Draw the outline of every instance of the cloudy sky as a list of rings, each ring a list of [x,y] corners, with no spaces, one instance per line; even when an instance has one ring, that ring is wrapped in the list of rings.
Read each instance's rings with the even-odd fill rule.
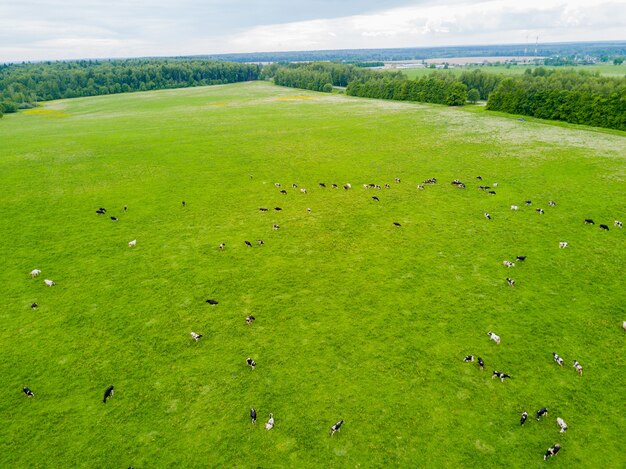
[[[29,60],[183,55],[240,52],[396,47],[420,47],[454,45],[523,43],[528,41],[553,42],[626,39],[626,0],[306,0],[0,0],[0,62]]]

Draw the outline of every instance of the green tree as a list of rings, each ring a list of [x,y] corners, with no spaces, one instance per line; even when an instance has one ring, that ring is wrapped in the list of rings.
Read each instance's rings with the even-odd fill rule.
[[[480,95],[479,91],[475,88],[471,88],[473,89],[469,90],[467,95],[468,101],[472,102],[470,103],[475,103],[480,99]]]
[[[331,83],[327,83],[323,86],[322,91],[324,92],[331,93],[333,89],[333,85]]]
[[[624,57],[617,57],[613,60],[613,64],[616,65],[621,65],[624,61]]]

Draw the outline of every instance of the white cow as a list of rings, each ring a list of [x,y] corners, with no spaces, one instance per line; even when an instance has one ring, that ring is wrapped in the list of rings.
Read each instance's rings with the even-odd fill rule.
[[[491,340],[492,340],[498,344],[499,346],[500,342],[500,337],[494,333],[492,332],[488,332],[488,334]]]
[[[562,433],[563,433],[567,430],[568,426],[567,425],[563,419],[559,417],[557,417],[557,423],[561,430],[559,431]]]
[[[55,284],[56,283],[52,280],[46,279],[44,281],[45,285],[49,286],[50,287],[54,286]]]
[[[568,242],[560,242],[559,244],[559,248],[567,248],[569,246]]]
[[[128,243],[128,247],[130,248],[131,247],[135,247],[137,242],[136,238],[135,240],[133,240]]]
[[[35,269],[31,271],[30,274],[32,278],[37,277],[41,272],[41,270],[39,269]]]
[[[505,260],[504,262],[503,260],[503,265],[507,267],[508,268],[514,267],[515,265],[514,263],[507,260]]]
[[[516,205],[511,205],[510,209],[516,211],[520,208]]]

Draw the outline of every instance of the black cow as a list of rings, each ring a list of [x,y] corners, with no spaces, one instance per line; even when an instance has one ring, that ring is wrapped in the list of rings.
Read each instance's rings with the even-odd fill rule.
[[[247,246],[252,247],[252,245],[250,241],[244,240],[246,241],[244,241]]]
[[[114,386],[112,385],[108,387],[107,387],[104,394],[103,403],[106,403],[108,399],[114,395]]]
[[[118,218],[113,216],[112,216],[109,218],[113,221],[118,221]]]
[[[601,224],[599,225],[600,229],[607,231],[609,231],[609,227],[605,224]]]
[[[548,413],[548,409],[546,408],[542,408],[536,412],[536,417],[538,422],[539,421],[541,417],[546,416]]]
[[[127,212],[128,208],[128,206],[126,205],[124,205],[124,212]]]
[[[219,302],[213,299],[207,299],[206,302],[207,303],[211,305],[217,305],[218,303]]]
[[[398,222],[393,222],[393,225],[399,227],[402,225]]]
[[[330,436],[333,436],[335,432],[341,431],[340,430],[340,429],[344,422],[344,420],[343,419],[331,426],[331,431]]]
[[[558,444],[555,444],[547,450],[545,455],[544,456],[544,460],[545,460],[549,457],[555,456],[559,451],[561,448],[562,447]]]
[[[97,210],[96,209],[96,213],[99,215],[101,215],[105,213],[106,211],[107,210],[101,208]]]
[[[518,261],[525,261],[527,257],[528,256],[517,256],[516,259]]]
[[[258,209],[260,210],[259,211],[263,212],[267,212],[269,210],[266,208],[262,207]]]
[[[30,397],[34,397],[34,394],[29,387],[23,387],[23,392],[24,392],[26,396]]]
[[[478,364],[481,370],[483,370],[484,366],[484,362],[482,358],[481,357],[477,357]]]
[[[276,211],[280,211],[283,209],[280,207],[275,207],[274,210]]]
[[[592,220],[594,219],[585,219],[584,222],[586,224],[594,224],[596,223]]]
[[[39,305],[35,302],[31,304],[31,308],[34,309],[36,309],[38,306]]]
[[[251,423],[254,424],[256,423],[257,414],[255,409],[251,407],[250,412]]]
[[[287,191],[283,189],[283,190],[280,191],[281,194],[287,194]]]
[[[338,189],[338,185],[333,183],[332,185],[331,183],[331,187],[336,189],[337,187]]]
[[[526,200],[525,203],[525,205],[529,206],[533,204],[532,203],[531,200]]]
[[[376,201],[379,201],[379,198],[376,196],[372,196],[372,199]]]
[[[491,190],[487,192],[489,193],[487,194],[496,195],[496,192],[492,190]]]
[[[325,187],[324,188],[326,187],[325,183],[319,183],[320,188],[321,187]]]
[[[525,421],[527,420],[528,414],[526,411],[524,411],[521,416],[520,423],[520,425],[524,425]]]
[[[181,205],[183,206],[181,207],[186,207],[186,202],[184,201],[182,201]]]

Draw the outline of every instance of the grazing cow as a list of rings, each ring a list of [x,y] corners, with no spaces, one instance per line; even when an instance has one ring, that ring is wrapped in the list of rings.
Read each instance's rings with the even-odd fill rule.
[[[425,188],[424,185],[418,185],[417,188],[419,190],[423,190]]]
[[[564,433],[568,428],[567,424],[565,422],[562,418],[558,417],[557,418],[557,423],[561,430],[560,429],[560,433]]]
[[[269,210],[266,208],[262,207],[258,209],[260,210],[259,211],[263,212],[267,212]]]
[[[246,240],[244,242],[248,247],[252,247],[252,245],[250,241]]]
[[[37,277],[40,273],[41,275],[41,270],[39,269],[34,269],[30,272],[31,278]]]
[[[383,188],[379,185],[377,183],[374,187],[375,189],[380,190]]]
[[[537,421],[539,421],[541,417],[546,416],[548,413],[548,409],[546,408],[542,408],[536,412],[536,417]]]
[[[220,251],[223,251],[225,246],[225,243],[220,243],[219,248]]]
[[[186,207],[186,202],[184,201],[182,201],[181,205],[183,206],[181,207]]]
[[[291,186],[293,187],[291,188],[297,188],[298,187],[297,184],[293,183]]]
[[[363,186],[365,189],[369,189],[369,185],[367,184],[363,184]]]
[[[351,188],[351,185],[350,184],[346,184],[342,187],[346,190],[347,190]]]
[[[34,397],[34,394],[29,387],[23,387],[23,391],[27,397]]]
[[[319,183],[319,186],[325,188],[326,186],[326,184],[322,182],[323,183]]]
[[[609,227],[605,224],[601,224],[599,225],[600,229],[607,231],[609,231]]]
[[[112,216],[109,218],[113,221],[118,221],[118,218],[113,216]]]
[[[481,176],[477,176],[476,179],[478,180],[482,180],[482,177]]]
[[[527,256],[518,256],[517,255],[516,260],[522,262],[526,260]]]
[[[562,447],[558,444],[555,444],[547,450],[545,455],[544,456],[544,460],[545,460],[549,457],[555,456],[559,451],[561,448]]]
[[[95,211],[97,212],[96,213],[99,215],[101,215],[105,213],[105,210],[99,209]]]
[[[104,393],[103,403],[106,403],[108,399],[114,395],[114,387],[113,385],[109,385],[111,386],[107,387]]]
[[[530,200],[526,200],[525,203],[526,206],[528,206],[532,205],[532,201]]]
[[[281,227],[279,225],[275,224],[272,225],[273,230],[277,230]]]
[[[493,183],[492,186],[494,187],[498,187],[498,183]]]
[[[573,366],[579,375],[582,376],[583,372],[583,368],[577,360],[574,360]]]
[[[300,191],[301,193],[305,193],[306,195],[307,191],[306,188],[301,188]]]
[[[537,212],[540,214],[544,214],[544,210],[540,208],[537,208],[536,211]]]
[[[311,208],[307,208],[307,213],[311,213]]]
[[[499,345],[501,340],[499,336],[492,332],[488,332],[487,335],[488,333],[489,338],[495,342]]]
[[[515,265],[514,263],[507,260],[505,260],[504,262],[503,260],[503,265],[507,267],[508,268],[514,267]]]
[[[250,315],[246,317],[246,323],[247,325],[251,325],[255,320],[255,317]]]
[[[474,357],[473,355],[469,355],[467,356],[462,360],[465,362],[472,362],[474,361]]]
[[[46,279],[44,281],[45,285],[49,286],[50,287],[54,286],[55,284],[56,283],[52,280]]]
[[[503,383],[505,378],[511,378],[511,376],[505,373],[494,370],[493,374],[492,375],[492,379],[498,377]]]
[[[136,238],[135,240],[133,240],[128,243],[128,247],[130,248],[131,247],[135,247],[137,242]]]
[[[261,239],[257,240],[257,241],[260,246],[264,245],[264,241]]]
[[[281,187],[281,184],[279,183],[275,183],[273,184],[277,187]]]
[[[624,320],[622,325],[624,330],[626,331],[626,320],[625,322]]]
[[[287,194],[287,191],[283,189],[283,190],[280,191],[281,194]]]
[[[256,365],[256,362],[249,357],[246,360],[247,365],[248,365],[252,368],[250,369],[254,369]]]
[[[128,206],[126,205],[124,205],[124,212],[127,212],[128,208]]]
[[[512,287],[516,287],[515,286],[516,283],[514,279],[510,278],[506,278],[507,284]]]
[[[485,212],[484,215],[485,218],[489,220],[491,220],[491,215],[489,213]]]
[[[394,178],[394,180],[396,183],[400,183],[401,182],[400,178]]]
[[[253,407],[252,409],[251,407],[250,412],[251,423],[254,424],[256,423],[257,415],[256,411]]]
[[[193,339],[197,342],[201,338],[203,337],[203,334],[199,334],[195,332],[192,331],[190,334],[192,338]]]
[[[527,420],[528,414],[525,410],[521,415],[520,424],[521,425],[523,426],[526,420]]]
[[[211,305],[217,305],[218,303],[219,302],[213,299],[207,299],[206,302],[207,303]]]
[[[496,195],[496,192],[492,190],[491,190],[487,192],[489,193],[488,194],[492,195]]]
[[[559,242],[559,248],[564,249],[562,248],[567,248],[569,246],[568,242]]]
[[[331,183],[331,187],[335,189],[339,188],[338,187],[338,185],[333,183],[332,185]]]
[[[274,420],[273,415],[271,412],[269,415],[269,419],[265,426],[266,431],[267,430],[271,430],[274,426]]]
[[[393,225],[399,227],[402,225],[398,222],[393,222]]]
[[[515,211],[519,210],[519,207],[516,205],[511,205],[510,209]]]
[[[477,357],[478,364],[481,370],[483,370],[484,366],[484,362],[482,358],[481,357]]]
[[[594,224],[596,223],[592,220],[594,219],[585,219],[584,222],[586,224]]]
[[[344,422],[344,420],[343,419],[331,426],[331,430],[330,434],[331,438],[336,432],[340,431],[340,429]],[[399,181],[400,180],[396,181],[399,182]]]
[[[38,306],[39,305],[35,302],[31,304],[31,308],[34,309],[36,309]]]
[[[282,211],[282,208],[280,207],[275,207],[274,210],[277,211]]]
[[[617,220],[614,220],[614,226],[619,227],[617,228],[622,229],[623,225],[621,221]]]
[[[376,196],[372,196],[372,199],[376,201],[379,201],[379,198]]]
[[[562,367],[564,362],[562,358],[557,354],[554,351],[553,354],[553,358],[556,363],[560,366]]]
[[[552,200],[549,201],[549,206],[555,207],[556,206],[556,202]]]

